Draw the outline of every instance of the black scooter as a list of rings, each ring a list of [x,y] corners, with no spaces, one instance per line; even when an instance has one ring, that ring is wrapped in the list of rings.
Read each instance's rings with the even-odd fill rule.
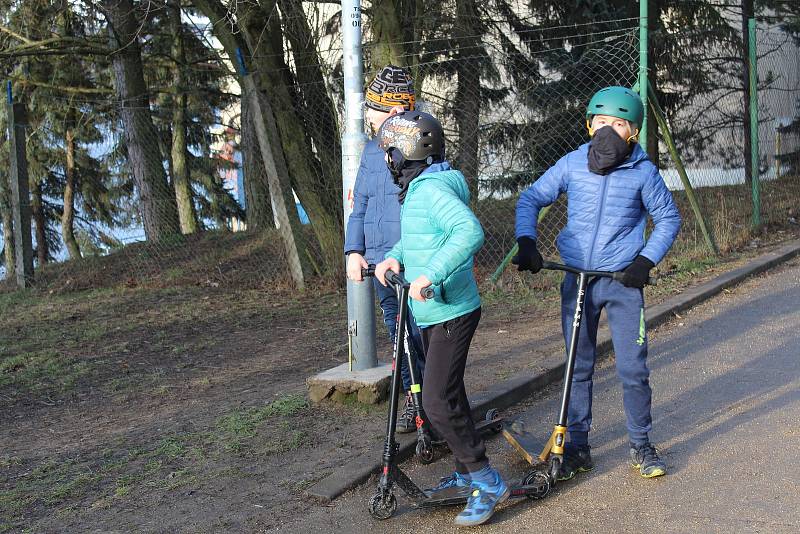
[[[446,442],[438,438],[431,428],[422,408],[422,404],[420,379],[417,375],[416,356],[410,336],[410,320],[409,322],[407,310],[403,319],[398,317],[397,322],[403,321],[404,329],[396,331],[397,339],[403,339],[402,350],[408,364],[410,379],[410,385],[417,435],[417,441],[415,453],[422,464],[431,464],[435,459],[435,447],[446,447]],[[475,430],[482,434],[499,434],[503,429],[504,419],[497,410],[493,408],[486,411],[483,419],[475,422]],[[362,278],[374,276],[374,265],[370,265],[367,269],[362,269]],[[402,286],[386,279],[394,288],[400,303]],[[432,298],[435,292],[432,288],[427,288],[424,292]],[[390,272],[387,277],[394,274]],[[396,361],[395,356],[392,363]]]
[[[537,470],[545,474],[551,487],[555,486],[562,463],[567,430],[567,417],[579,334],[589,279],[597,277],[611,278],[618,281],[622,280],[623,272],[585,271],[561,264],[544,261],[542,268],[572,273],[578,276],[578,288],[576,304],[563,380],[561,401],[557,423],[544,447],[538,455],[534,450],[538,450],[534,437],[526,429],[522,422],[516,421],[509,425],[503,431],[504,436],[515,449]],[[655,285],[657,280],[650,276],[648,284]]]
[[[383,453],[382,469],[376,494],[369,500],[369,512],[376,519],[384,520],[393,516],[397,508],[397,501],[393,491],[396,483],[418,508],[429,508],[465,504],[470,494],[470,488],[461,488],[434,493],[430,490],[422,490],[396,465],[399,446],[395,439],[395,430],[399,395],[401,390],[401,375],[398,363],[406,336],[406,319],[408,311],[409,283],[400,275],[389,271],[384,278],[397,290],[400,309],[394,346],[388,420],[386,436]],[[523,480],[522,485],[512,486],[511,497],[527,497],[533,499],[542,499],[549,493],[551,486],[549,479],[546,474],[538,470],[532,470]],[[419,418],[420,416],[421,397],[418,391],[412,393]],[[434,289],[429,287],[424,289],[422,293],[424,297],[429,299],[434,297]],[[413,360],[408,352],[409,368],[412,372],[412,380],[415,380]]]

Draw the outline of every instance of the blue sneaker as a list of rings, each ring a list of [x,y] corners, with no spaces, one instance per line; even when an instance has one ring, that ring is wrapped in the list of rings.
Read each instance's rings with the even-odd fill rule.
[[[471,474],[471,493],[465,508],[455,519],[455,524],[459,526],[476,526],[487,522],[492,516],[497,505],[507,500],[511,492],[510,488],[502,479],[497,471],[488,465],[481,470]]]
[[[428,495],[454,488],[465,488],[470,486],[471,482],[469,475],[464,475],[456,471],[452,474],[446,477],[442,477],[437,485],[427,490]]]

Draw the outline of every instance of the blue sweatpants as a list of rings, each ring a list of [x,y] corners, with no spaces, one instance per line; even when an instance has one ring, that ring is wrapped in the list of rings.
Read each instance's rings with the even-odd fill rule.
[[[605,307],[616,358],[616,366],[623,388],[623,400],[630,442],[638,445],[648,441],[648,435],[652,428],[651,409],[651,389],[649,383],[649,370],[646,364],[647,352],[647,339],[644,321],[644,303],[642,290],[625,286],[621,283],[608,278],[594,278],[588,285],[583,316],[579,336],[568,415],[568,428],[571,442],[576,445],[588,445],[588,433],[591,429],[593,373],[595,364],[597,331],[601,310]],[[567,347],[569,346],[578,288],[577,276],[567,273],[561,287],[562,303],[562,327]]]
[[[384,322],[389,332],[390,338],[393,344],[395,338],[399,306],[394,287],[384,286],[374,279],[374,283],[380,306],[383,312]],[[410,348],[414,353],[416,365],[416,374],[418,382],[422,384],[425,366],[425,355],[422,345],[421,335],[409,307],[408,316],[408,321],[406,326],[409,333]],[[411,377],[408,368],[407,361],[405,357],[399,359],[404,390],[409,392],[411,385]]]

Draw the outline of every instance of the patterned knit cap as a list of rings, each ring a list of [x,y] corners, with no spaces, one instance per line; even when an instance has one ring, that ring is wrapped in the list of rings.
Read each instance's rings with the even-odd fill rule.
[[[388,65],[377,74],[367,87],[365,105],[377,111],[389,113],[394,106],[402,106],[406,111],[414,110],[415,100],[415,95],[412,81],[408,73],[402,68],[392,65]]]

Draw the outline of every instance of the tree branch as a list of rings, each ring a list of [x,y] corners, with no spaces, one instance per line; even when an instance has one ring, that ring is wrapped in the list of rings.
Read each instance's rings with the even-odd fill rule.
[[[32,44],[34,42],[20,34],[15,32],[6,26],[0,25],[0,31],[6,33],[10,35],[16,39],[28,45]]]
[[[20,85],[27,86],[41,87],[70,93],[83,94],[112,94],[115,92],[111,89],[97,88],[75,87],[51,84],[44,82],[31,80],[26,78],[16,77],[12,77],[12,80]]]

